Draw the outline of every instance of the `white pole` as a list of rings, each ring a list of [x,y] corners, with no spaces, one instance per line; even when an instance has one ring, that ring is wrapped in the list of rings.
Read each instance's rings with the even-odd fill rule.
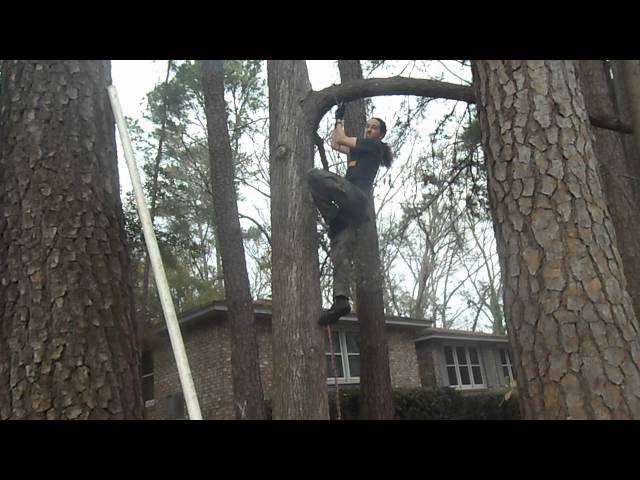
[[[126,123],[123,115],[116,88],[112,85],[107,87],[112,108],[118,128],[127,165],[129,171],[136,200],[137,209],[141,220],[144,236],[165,318],[170,339],[176,362],[188,413],[191,420],[202,420],[202,417],[188,361],[173,302],[170,293],[152,222],[145,200],[141,183],[136,164]]]

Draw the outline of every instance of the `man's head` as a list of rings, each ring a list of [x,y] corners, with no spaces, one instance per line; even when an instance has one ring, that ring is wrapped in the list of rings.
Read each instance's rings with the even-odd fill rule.
[[[382,139],[386,134],[386,126],[385,122],[375,116],[367,121],[365,129],[365,138],[371,138]]]

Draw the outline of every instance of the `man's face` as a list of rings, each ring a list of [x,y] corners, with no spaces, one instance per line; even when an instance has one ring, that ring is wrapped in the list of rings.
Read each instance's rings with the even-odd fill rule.
[[[365,128],[365,138],[381,139],[383,136],[380,128],[381,126],[378,120],[374,119],[369,119]]]

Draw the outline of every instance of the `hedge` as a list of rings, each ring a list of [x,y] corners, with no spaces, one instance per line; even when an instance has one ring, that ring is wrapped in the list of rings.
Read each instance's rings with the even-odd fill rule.
[[[446,388],[426,388],[398,389],[393,392],[395,412],[395,419],[402,420],[516,420],[521,419],[518,400],[516,395],[512,395],[508,400],[504,400],[504,391],[487,391],[462,393],[456,389]],[[346,420],[359,419],[359,388],[345,388],[340,390],[341,419]],[[329,394],[330,419],[336,419],[335,390]],[[271,404],[267,401],[268,418],[271,419]]]
[[[414,388],[412,389],[398,389],[393,392],[395,412],[395,419],[402,420],[515,420],[521,418],[518,398],[514,394],[508,400],[504,400],[505,391],[489,391],[464,393],[451,388]],[[341,404],[341,418],[345,420],[359,419],[359,389],[345,389],[340,391]],[[332,419],[336,418],[335,391],[329,395],[330,414]]]

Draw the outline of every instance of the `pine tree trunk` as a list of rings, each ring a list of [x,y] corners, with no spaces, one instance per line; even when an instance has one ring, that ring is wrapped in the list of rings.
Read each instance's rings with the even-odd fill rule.
[[[120,201],[114,124],[106,89],[111,80],[109,61],[5,61],[2,66],[3,84],[0,104],[0,378],[0,419],[142,419],[143,411],[139,365],[139,336],[134,323],[123,215]]]
[[[329,419],[323,332],[318,324],[321,308],[318,256],[318,241],[316,231],[316,213],[307,184],[306,174],[313,168],[313,126],[305,116],[301,102],[311,90],[305,61],[268,61],[270,133],[270,171],[271,193],[273,333],[273,415],[275,419]]]
[[[634,190],[634,182],[628,169],[630,163],[625,154],[624,141],[625,134],[592,126],[591,128],[594,135],[594,147],[606,200],[616,232],[618,246],[623,263],[624,275],[627,281],[627,288],[632,300],[637,319],[640,314],[640,210]],[[606,118],[618,118],[608,75],[608,70],[605,60],[583,60],[578,62],[579,77],[587,110],[590,116]]]
[[[519,381],[520,396],[525,416],[530,419],[640,419],[640,350],[638,342],[638,325],[625,284],[613,223],[602,192],[584,101],[576,76],[574,63],[570,61],[477,61],[473,63],[474,85],[486,159],[490,202],[504,282],[504,308]]]
[[[202,61],[202,83],[207,121],[211,179],[213,195],[213,207],[224,276],[225,294],[232,334],[232,348],[231,353],[235,411],[237,419],[266,419],[259,365],[259,356],[254,314],[237,205],[237,195],[234,184],[234,166],[227,123],[226,104],[224,97],[224,77],[223,62],[220,60]]]
[[[382,279],[378,238],[373,197],[368,204],[370,220],[360,225],[355,231],[354,267],[356,282],[356,302],[360,331],[360,356],[361,360],[360,389],[360,413],[362,419],[393,419],[394,411],[389,362],[388,344],[385,329],[385,324]],[[364,100],[358,100],[350,103],[345,115],[346,135],[362,137],[367,122]],[[360,62],[356,60],[338,60],[342,83],[363,79]]]

